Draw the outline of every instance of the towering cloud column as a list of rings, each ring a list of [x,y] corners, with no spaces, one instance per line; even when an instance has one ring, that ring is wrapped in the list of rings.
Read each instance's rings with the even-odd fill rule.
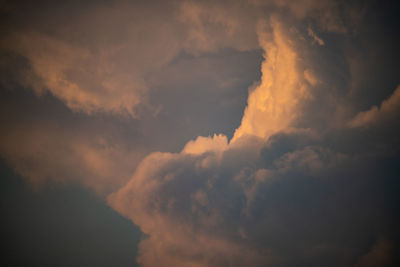
[[[264,30],[260,26],[259,33],[259,42],[264,51],[265,60],[262,64],[262,76],[260,84],[249,93],[248,102],[240,127],[235,132],[232,142],[245,135],[254,135],[263,138],[267,138],[273,134],[291,127],[293,122],[299,115],[298,110],[303,100],[307,99],[309,96],[308,86],[299,69],[298,65],[301,61],[294,49],[295,44],[289,37],[283,26],[277,20],[271,19],[272,35]]]
[[[308,97],[307,85],[297,65],[300,61],[294,49],[295,44],[286,33],[284,27],[277,20],[271,20],[272,36],[260,26],[259,35],[260,44],[265,52],[265,60],[262,65],[262,79],[260,85],[250,92],[248,103],[240,126],[229,145],[225,136],[201,137],[189,142],[180,153],[153,153],[146,157],[138,167],[131,180],[127,185],[109,197],[110,205],[137,224],[148,237],[141,241],[138,261],[145,266],[264,266],[275,261],[276,257],[272,249],[254,244],[248,235],[251,231],[246,221],[254,217],[248,209],[253,204],[258,184],[268,183],[273,177],[272,172],[262,168],[254,168],[254,164],[257,160],[260,145],[275,133],[289,129],[299,113],[300,104]]]

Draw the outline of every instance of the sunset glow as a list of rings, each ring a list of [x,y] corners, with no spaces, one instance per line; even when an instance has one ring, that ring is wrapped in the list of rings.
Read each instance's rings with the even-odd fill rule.
[[[0,148],[2,183],[1,201],[3,254],[1,266],[75,266],[212,267],[233,266],[237,267],[342,266],[358,267],[379,266],[399,266],[400,184],[400,63],[399,5],[396,1],[288,0],[194,1],[187,0],[151,1],[102,0],[98,1],[5,1],[0,2],[1,37],[0,52],[1,117]]]

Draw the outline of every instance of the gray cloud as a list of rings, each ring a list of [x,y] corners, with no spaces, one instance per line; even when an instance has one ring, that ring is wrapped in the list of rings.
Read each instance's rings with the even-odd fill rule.
[[[370,154],[347,155],[327,147],[322,143],[296,142],[296,136],[288,135],[286,140],[296,143],[297,148],[281,151],[279,146],[260,155],[276,154],[269,166],[265,166],[265,158],[258,156],[255,147],[231,147],[224,151],[210,151],[194,155],[183,152],[179,154],[159,153],[151,154],[139,166],[131,180],[125,187],[109,197],[110,205],[137,224],[147,236],[140,245],[139,262],[146,266],[154,266],[161,262],[173,263],[177,266],[197,265],[202,266],[219,266],[223,265],[242,266],[264,266],[268,264],[272,266],[315,265],[335,266],[340,265],[351,266],[365,251],[366,238],[384,235],[389,239],[398,231],[389,224],[392,215],[390,210],[384,210],[388,200],[369,197],[395,181],[396,174],[388,171],[384,155]],[[398,153],[390,165],[392,169],[398,162]],[[389,252],[385,257],[392,259],[395,254]],[[376,175],[384,178],[380,181],[376,180]]]
[[[354,2],[306,1],[276,1],[210,2],[177,1],[170,4],[153,2],[146,3],[118,1],[86,4],[81,10],[75,1],[65,16],[59,7],[46,3],[48,17],[41,18],[34,12],[21,24],[10,21],[11,26],[2,35],[2,81],[7,98],[3,99],[0,154],[16,171],[37,185],[46,181],[66,182],[77,181],[107,197],[109,205],[140,227],[144,235],[139,247],[138,262],[144,266],[358,266],[396,263],[399,212],[398,202],[399,127],[395,125],[398,109],[398,71],[392,69],[375,81],[371,74],[377,67],[363,67],[368,60],[376,58],[377,66],[397,65],[398,51],[392,48],[393,60],[387,60],[382,51],[375,56],[368,55],[370,46],[361,46],[381,29],[366,27],[374,33],[364,33],[362,25],[370,26],[367,5]],[[14,10],[10,8],[1,11],[12,17]],[[27,108],[24,103],[37,103]]]
[[[365,138],[360,138],[364,133],[356,129],[348,129],[346,122],[351,119],[351,112],[346,112],[346,91],[328,84],[313,71],[313,62],[299,56],[314,55],[299,32],[286,30],[287,25],[274,18],[263,31],[259,32],[259,39],[265,53],[261,81],[250,90],[248,102],[241,125],[229,143],[224,136],[200,137],[188,143],[180,153],[153,153],[146,157],[139,165],[129,183],[108,198],[110,205],[137,224],[146,235],[140,245],[138,260],[143,266],[154,266],[162,262],[176,266],[311,266],[353,266],[366,254],[378,236],[398,236],[397,230],[390,223],[397,219],[394,209],[386,209],[389,200],[384,198],[370,199],[370,195],[379,195],[381,190],[393,183],[396,175],[391,169],[399,162],[398,148],[388,148],[396,143],[398,130],[388,125],[394,132],[384,138],[380,135],[388,130],[384,127],[374,129]],[[324,104],[326,99],[329,104],[322,107],[324,115],[332,114],[320,123],[310,112],[319,112],[317,103]],[[395,252],[386,249],[382,260],[390,264],[396,260]],[[324,95],[323,90],[332,89],[331,95]],[[389,156],[391,163],[384,163]],[[348,146],[356,142],[359,146]],[[380,182],[376,177],[383,177]]]

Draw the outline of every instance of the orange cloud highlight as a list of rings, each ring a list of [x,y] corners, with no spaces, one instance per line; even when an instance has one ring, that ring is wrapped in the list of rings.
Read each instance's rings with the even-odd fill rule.
[[[196,140],[190,141],[187,143],[182,151],[182,153],[189,154],[202,154],[209,151],[216,151],[216,152],[225,150],[227,148],[228,144],[227,137],[221,134],[216,135],[215,133],[213,137],[205,137],[199,136]]]
[[[237,129],[231,142],[228,143],[227,137],[221,134],[207,137],[200,137],[187,143],[180,153],[152,153],[139,164],[130,182],[108,197],[109,204],[123,215],[131,219],[149,237],[141,240],[138,262],[145,266],[153,266],[163,264],[174,266],[263,266],[277,260],[275,252],[269,249],[256,249],[241,242],[247,239],[245,229],[234,229],[214,233],[215,229],[220,227],[226,223],[225,210],[231,209],[231,200],[224,200],[226,196],[217,189],[218,184],[223,184],[226,190],[237,190],[231,196],[244,194],[246,203],[242,211],[245,215],[257,193],[258,185],[274,179],[274,173],[265,169],[251,170],[247,168],[258,156],[262,142],[275,133],[290,129],[294,121],[299,115],[302,102],[309,97],[308,87],[310,83],[315,83],[315,77],[308,73],[308,80],[298,66],[299,58],[294,49],[292,41],[285,32],[284,26],[272,19],[271,26],[273,30],[272,39],[264,29],[259,30],[259,41],[265,52],[265,60],[262,65],[262,83],[250,93],[241,126]],[[284,171],[288,164],[299,166],[294,155],[286,164],[281,164],[280,171]],[[314,160],[317,154],[310,149],[303,153],[310,155],[307,159]],[[240,236],[240,241],[230,238],[231,234]],[[224,175],[224,170],[229,172],[227,181]]]
[[[294,120],[300,115],[298,111],[300,103],[309,97],[308,89],[303,77],[302,73],[299,73],[298,66],[299,58],[293,47],[293,42],[289,38],[285,32],[282,25],[275,20],[271,20],[271,25],[273,30],[271,39],[265,32],[260,31],[259,36],[259,41],[261,46],[265,52],[264,56],[265,60],[262,64],[262,74],[261,83],[253,90],[249,92],[248,103],[244,113],[240,127],[235,131],[232,142],[245,135],[254,135],[263,138],[267,138],[275,133],[289,128]]]

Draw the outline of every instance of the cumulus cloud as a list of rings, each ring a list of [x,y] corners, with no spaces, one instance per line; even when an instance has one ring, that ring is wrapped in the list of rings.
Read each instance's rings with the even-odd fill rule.
[[[254,1],[234,1],[236,3],[179,1],[171,4],[159,3],[132,3],[124,1],[116,1],[109,4],[104,3],[90,4],[85,8],[81,9],[72,2],[73,9],[65,16],[62,9],[51,4],[48,7],[56,18],[51,25],[47,22],[45,17],[33,17],[32,26],[24,25],[12,26],[2,37],[2,50],[23,57],[28,63],[28,68],[17,68],[19,82],[38,93],[49,92],[61,100],[72,110],[92,114],[98,112],[129,115],[137,118],[139,110],[149,106],[148,95],[151,90],[148,83],[148,78],[151,74],[164,68],[182,53],[197,55],[216,52],[228,47],[242,52],[257,49],[261,46],[264,50],[269,45],[266,40],[256,40],[259,36],[254,29],[260,17],[267,17],[277,10],[288,10],[298,18],[313,17],[318,23],[323,20],[314,14],[322,12],[336,18],[338,12],[334,1],[327,1],[322,4],[318,1],[270,1],[262,2]],[[282,52],[271,52],[268,56],[280,58]],[[341,24],[339,19],[330,21],[329,25]],[[279,39],[279,35],[284,34],[276,28],[275,39]],[[5,8],[6,13],[14,10]]]
[[[144,75],[150,71],[156,69],[170,61],[177,54],[179,47],[179,40],[174,37],[174,31],[171,27],[171,23],[163,24],[163,18],[158,16],[159,11],[150,12],[149,8],[123,3],[118,5],[108,6],[101,5],[72,14],[73,20],[63,21],[57,23],[52,27],[53,35],[41,28],[25,29],[17,29],[5,36],[4,48],[27,59],[31,68],[21,73],[22,79],[27,75],[37,77],[34,81],[26,79],[24,85],[28,88],[33,88],[36,92],[41,93],[48,91],[66,103],[70,109],[91,114],[98,111],[119,114],[127,114],[136,118],[138,105],[145,103],[147,88]],[[133,17],[141,22],[136,24]],[[165,25],[161,29],[158,25]]]
[[[116,113],[125,113],[133,116],[137,115],[134,108],[143,100],[146,87],[142,78],[134,73],[130,73],[113,63],[111,58],[119,51],[105,51],[95,54],[89,50],[39,33],[26,33],[11,37],[10,44],[15,52],[24,55],[29,61],[32,68],[32,73],[22,72],[25,86],[33,88],[37,94],[41,95],[48,90],[56,97],[64,101],[67,106],[75,111],[81,111],[90,114],[97,111],[102,111]]]
[[[129,183],[108,197],[109,204],[140,227],[145,234],[140,245],[138,260],[143,266],[154,266],[164,263],[176,266],[306,266],[313,265],[336,266],[352,266],[363,253],[363,240],[357,237],[383,232],[389,215],[385,212],[379,220],[375,215],[383,205],[384,201],[371,201],[365,194],[373,194],[377,192],[375,176],[369,172],[374,169],[390,180],[395,177],[381,163],[383,155],[357,149],[348,154],[342,149],[349,141],[342,137],[337,143],[330,142],[331,133],[315,128],[307,129],[299,128],[296,123],[311,103],[307,100],[316,98],[314,88],[319,80],[297,53],[295,36],[279,21],[272,19],[268,24],[272,32],[265,31],[265,26],[259,30],[259,42],[265,53],[261,81],[250,90],[247,105],[241,123],[230,142],[222,135],[200,137],[187,143],[180,153],[151,153],[140,163]],[[366,141],[369,147],[378,140],[371,138]],[[357,133],[347,132],[344,134],[357,137]],[[370,227],[375,227],[378,232],[370,232]],[[360,208],[372,204],[368,209]],[[380,146],[385,142],[379,139]]]
[[[224,149],[222,155],[219,150],[208,150],[198,154],[180,153],[152,153],[141,162],[129,183],[118,191],[109,196],[108,201],[112,207],[138,225],[145,234],[139,248],[138,262],[145,266],[153,266],[164,263],[180,266],[284,266],[302,263],[306,266],[318,263],[328,266],[349,265],[362,254],[362,241],[356,237],[369,234],[368,227],[376,227],[383,231],[386,219],[375,217],[382,203],[360,196],[365,193],[374,194],[375,190],[373,176],[364,173],[369,160],[373,162],[376,158],[359,160],[326,147],[321,142],[299,141],[295,135],[286,135],[296,146],[288,150],[282,150],[283,140],[272,148],[270,143],[258,139],[258,146],[237,147],[237,141]],[[268,165],[265,157],[275,154]],[[209,137],[207,143],[219,141]],[[362,184],[364,189],[355,195],[359,188]],[[366,210],[360,207],[373,204]],[[242,143],[251,142],[242,137]],[[349,202],[354,206],[347,207]]]
[[[255,197],[256,185],[273,177],[273,173],[265,169],[252,169],[252,163],[257,160],[263,138],[287,127],[288,123],[267,132],[263,128],[260,133],[250,129],[244,134],[235,136],[229,144],[226,136],[200,137],[187,143],[180,153],[153,153],[146,157],[139,165],[131,181],[124,187],[109,197],[109,204],[122,214],[133,220],[149,237],[141,242],[138,261],[145,266],[154,266],[162,262],[177,266],[216,266],[227,265],[238,266],[249,265],[256,266],[265,264],[267,258],[271,263],[278,257],[268,248],[250,247],[240,239],[246,240],[246,228],[239,225],[235,218],[241,218],[240,214],[248,212],[248,207]],[[280,65],[280,58],[272,51],[268,50],[272,55],[272,62],[263,71],[263,77],[272,78],[284,75],[280,71],[289,64],[297,79],[293,53],[286,45],[280,32],[276,32],[274,38],[268,48],[282,49],[283,61]],[[265,102],[258,103],[249,100],[247,110],[262,109]],[[259,86],[254,92],[269,94],[277,87]],[[262,119],[262,115],[269,114],[265,111],[256,118],[252,117],[245,119],[248,121]],[[272,95],[268,103],[273,103],[280,96]],[[294,89],[294,85],[288,89],[288,98]],[[283,47],[275,48],[275,42]],[[282,77],[276,84],[284,82]],[[286,115],[278,111],[278,116]],[[273,24],[277,29],[281,25]],[[276,67],[278,75],[273,71]],[[224,224],[227,229],[221,229]],[[232,221],[228,220],[232,215]]]
[[[394,120],[399,117],[400,111],[400,87],[398,86],[390,97],[382,102],[379,108],[376,106],[374,106],[370,109],[366,111],[363,111],[357,114],[349,123],[349,127],[367,127],[375,125],[389,121],[389,122]]]
[[[34,12],[26,16],[27,23],[17,24],[7,21],[9,29],[1,34],[1,73],[0,78],[5,91],[2,117],[1,155],[19,173],[35,184],[41,184],[45,181],[79,181],[99,192],[112,191],[127,178],[143,155],[153,150],[153,144],[170,148],[169,143],[183,144],[188,138],[188,133],[177,135],[169,125],[163,128],[160,121],[175,122],[171,119],[177,112],[168,108],[165,98],[161,97],[161,104],[153,95],[151,100],[159,105],[148,108],[151,89],[158,94],[166,89],[179,98],[181,91],[175,92],[171,89],[180,86],[191,94],[188,80],[193,82],[189,72],[185,68],[195,68],[201,64],[211,75],[219,68],[224,67],[227,55],[218,61],[200,57],[200,53],[214,53],[227,47],[240,51],[254,50],[258,47],[255,32],[246,30],[249,24],[238,24],[227,32],[225,27],[232,27],[225,21],[237,21],[241,7],[236,6],[217,18],[206,14],[207,7],[184,1],[165,5],[158,3],[143,4],[116,0],[113,4],[100,3],[96,5],[89,4],[83,8],[72,3],[69,10],[63,10],[56,5],[48,4],[45,16],[54,13],[50,24],[47,16],[35,17],[44,3],[32,7]],[[81,118],[84,122],[86,114],[94,120],[110,120],[109,115],[117,115],[112,126],[132,133],[131,140],[125,137],[115,142],[116,137],[100,127],[93,129],[80,123],[62,122],[53,118],[43,124],[43,119],[53,115],[44,114],[40,120],[30,114],[35,114],[37,108],[26,107],[6,90],[13,86],[16,95],[23,86],[43,98],[37,101],[45,103],[43,108],[53,109],[45,104],[49,98],[56,102],[52,97],[59,99],[73,112],[63,116],[61,120]],[[215,81],[205,84],[226,90],[219,97],[225,96],[236,81],[232,81],[234,68],[227,68],[225,77],[214,76]],[[200,24],[206,36],[206,48],[201,40],[191,39]],[[7,2],[1,11],[12,17],[17,6]],[[33,121],[27,124],[23,116],[15,116],[15,122],[10,123],[16,110],[28,112],[26,118]],[[159,141],[167,135],[167,131],[178,139],[171,142]],[[191,61],[188,66],[176,70],[177,63],[184,64],[188,57]],[[199,14],[195,21],[188,15],[189,9]],[[164,85],[169,82],[165,77],[171,78],[173,72],[178,72],[171,84]],[[193,69],[197,80],[205,80],[204,76],[197,74],[198,69]],[[136,136],[137,131],[149,137],[144,141]],[[192,153],[196,147],[188,145],[186,151]],[[175,97],[171,106],[180,106]],[[214,7],[216,15],[221,6]],[[103,127],[108,128],[110,124],[103,122]],[[84,113],[83,117],[74,113]],[[157,122],[162,126],[154,126]],[[158,116],[162,118],[151,119]]]
[[[162,262],[180,266],[208,266],[256,264],[262,262],[263,253],[271,254],[268,250],[262,251],[253,250],[244,245],[229,239],[227,234],[235,229],[226,229],[222,232],[220,227],[225,221],[231,212],[239,207],[235,206],[240,203],[240,196],[234,190],[239,190],[239,186],[231,182],[230,178],[224,176],[223,172],[231,172],[230,167],[234,167],[235,161],[218,163],[218,151],[208,151],[208,152],[192,154],[183,152],[178,154],[162,153],[155,153],[148,156],[138,167],[133,179],[124,188],[109,198],[110,203],[115,209],[133,220],[136,224],[143,226],[142,231],[150,236],[141,242],[140,249],[139,262],[146,266],[153,266]],[[223,161],[227,161],[226,153],[230,153],[233,158],[237,158],[242,151],[236,149],[236,153],[224,151]],[[225,192],[220,191],[224,187],[232,189]],[[219,141],[209,138],[208,143]],[[213,164],[203,164],[208,161]]]
[[[271,41],[268,35],[262,32],[260,34],[260,43],[265,52],[265,60],[262,65],[262,76],[260,84],[253,90],[249,94],[248,105],[244,113],[240,127],[235,132],[233,139],[234,141],[244,135],[255,135],[262,138],[267,138],[277,132],[288,129],[299,114],[296,112],[303,101],[309,97],[308,87],[298,69],[298,65],[300,60],[293,47],[290,39],[284,31],[283,26],[277,21],[271,20],[271,26],[273,30]]]
[[[339,112],[342,120],[349,122],[351,101],[347,91],[346,57],[328,42],[341,42],[340,34],[349,32],[347,12],[355,12],[336,1],[272,1],[227,2],[176,1],[172,5],[119,2],[85,10],[63,26],[46,29],[17,29],[6,35],[5,50],[27,60],[29,68],[21,70],[21,84],[41,95],[48,91],[74,111],[81,111],[93,119],[98,113],[127,114],[136,118],[134,127],[143,127],[149,121],[140,121],[137,110],[149,103],[153,93],[165,83],[183,79],[185,89],[194,78],[203,85],[196,75],[190,76],[185,68],[199,64],[202,69],[210,69],[209,56],[223,51],[229,56],[232,51],[241,52],[262,49],[261,79],[250,87],[242,119],[231,138],[223,134],[196,137],[171,153],[145,146],[125,147],[126,139],[117,142],[107,134],[87,129],[78,131],[49,124],[8,124],[1,136],[0,153],[19,173],[38,184],[46,180],[67,181],[76,180],[107,196],[109,205],[140,227],[144,235],[139,247],[138,262],[144,266],[342,266],[389,263],[395,254],[386,240],[373,244],[377,238],[399,232],[390,222],[397,220],[395,207],[386,204],[393,200],[381,194],[391,185],[396,188],[396,167],[399,162],[397,127],[376,127],[366,135],[358,129],[397,116],[400,88],[378,107],[359,113],[345,126],[335,121]],[[189,94],[191,101],[171,101],[170,106],[193,105],[206,90]],[[160,132],[158,136],[159,143],[173,143],[180,135]],[[167,106],[162,105],[162,99],[169,92],[163,92],[159,106],[151,113],[161,117]],[[220,88],[229,88],[235,81],[222,79]],[[208,113],[210,122],[216,114],[206,112],[209,107],[201,105],[200,112]],[[155,129],[140,128],[144,134],[154,134]],[[176,114],[179,120],[187,120],[187,114]],[[325,32],[323,41],[315,33]],[[310,36],[319,46],[309,43]],[[173,98],[184,95],[176,93]]]
[[[214,134],[213,138],[209,137],[203,137],[201,136],[197,137],[197,139],[193,141],[189,141],[185,146],[182,151],[183,153],[192,154],[202,154],[209,151],[221,151],[225,150],[228,144],[227,137],[221,134],[218,135]]]

